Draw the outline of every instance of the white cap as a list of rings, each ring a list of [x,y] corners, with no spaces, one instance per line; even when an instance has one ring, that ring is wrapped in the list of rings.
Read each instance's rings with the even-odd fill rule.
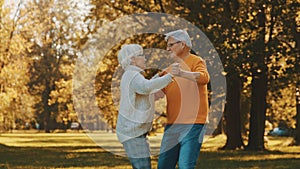
[[[166,34],[164,35],[166,36],[165,39],[167,42],[170,36],[171,37],[179,41],[181,41],[185,42],[188,47],[191,48],[192,48],[192,45],[190,37],[187,32],[187,31],[180,29],[179,30],[173,31]]]
[[[134,56],[142,55],[143,54],[143,50],[142,46],[141,46],[137,44],[125,44],[127,45],[123,45],[118,53],[118,61],[119,63],[122,67],[124,69],[129,65],[131,64],[131,58]]]

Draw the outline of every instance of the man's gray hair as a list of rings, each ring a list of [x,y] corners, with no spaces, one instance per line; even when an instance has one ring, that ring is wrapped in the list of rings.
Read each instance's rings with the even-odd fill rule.
[[[165,35],[165,40],[168,41],[169,37],[171,37],[177,40],[178,41],[180,41],[185,42],[187,46],[191,49],[192,47],[192,45],[190,37],[186,30],[178,29],[180,30],[177,30],[170,32],[166,34]]]

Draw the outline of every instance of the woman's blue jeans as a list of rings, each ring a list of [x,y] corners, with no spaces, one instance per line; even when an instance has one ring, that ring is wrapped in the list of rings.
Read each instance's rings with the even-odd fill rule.
[[[131,163],[133,169],[151,169],[151,165],[150,150],[148,139],[145,133],[144,135],[138,136],[140,137],[133,138],[124,142],[123,145],[127,155]]]
[[[194,169],[199,155],[202,144],[203,138],[205,134],[206,130],[205,124],[175,124],[171,125],[166,125],[165,130],[161,145],[160,153],[158,161],[158,169],[175,169],[177,162],[179,169]]]

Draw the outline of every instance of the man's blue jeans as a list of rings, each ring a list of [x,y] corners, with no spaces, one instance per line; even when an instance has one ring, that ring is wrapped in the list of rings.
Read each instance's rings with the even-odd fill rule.
[[[177,162],[178,162],[179,169],[194,169],[199,155],[202,144],[203,138],[205,134],[206,130],[206,126],[203,124],[175,124],[171,125],[166,125],[165,130],[161,145],[160,153],[158,161],[158,169],[175,169]]]

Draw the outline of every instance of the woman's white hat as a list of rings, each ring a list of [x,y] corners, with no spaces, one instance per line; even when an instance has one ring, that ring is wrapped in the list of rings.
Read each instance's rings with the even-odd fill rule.
[[[135,44],[127,44],[123,45],[118,53],[118,61],[119,63],[122,67],[124,69],[129,65],[131,64],[131,58],[134,56],[142,55],[143,53],[143,47],[141,45]]]

